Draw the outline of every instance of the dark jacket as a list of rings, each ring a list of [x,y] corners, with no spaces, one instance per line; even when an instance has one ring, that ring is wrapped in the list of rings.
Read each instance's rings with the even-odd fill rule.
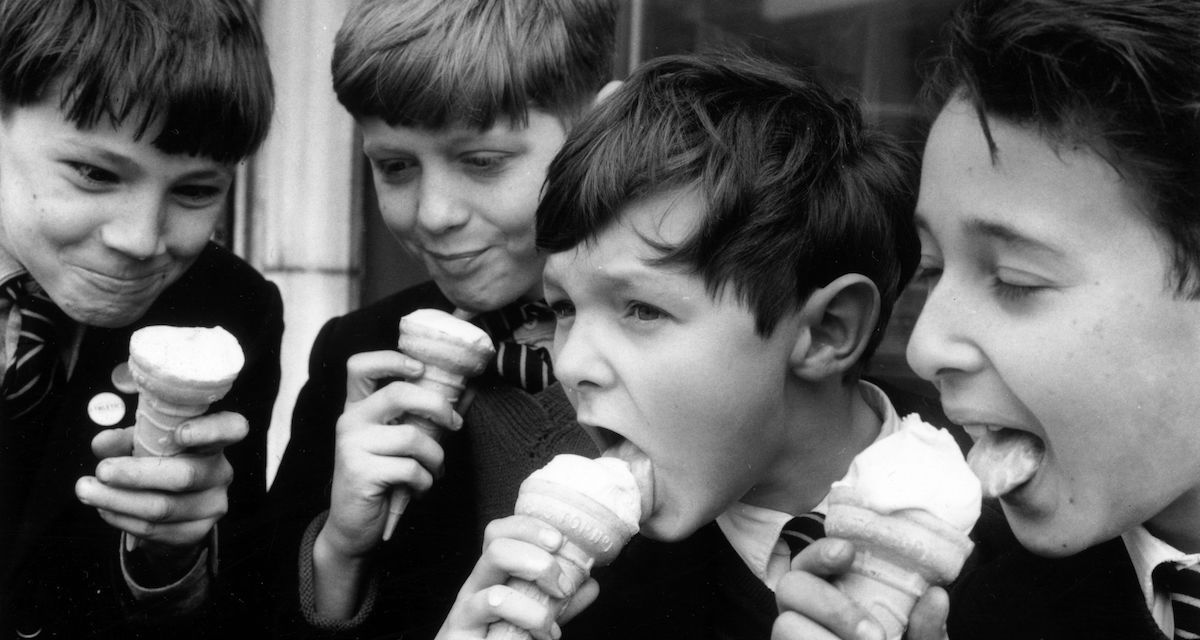
[[[211,243],[181,279],[164,291],[140,321],[121,329],[86,328],[72,378],[32,415],[17,421],[0,419],[0,637],[13,637],[14,624],[27,633],[42,628],[41,638],[223,637],[220,627],[237,628],[255,608],[244,594],[261,593],[262,576],[252,559],[261,556],[257,531],[265,494],[266,436],[280,377],[279,354],[283,326],[282,305],[277,288],[230,252]],[[79,477],[94,474],[98,461],[89,448],[93,436],[103,428],[89,419],[88,402],[100,392],[117,393],[127,406],[124,418],[115,426],[131,426],[137,395],[118,392],[112,382],[113,369],[128,358],[129,337],[139,327],[160,324],[188,326],[222,326],[238,338],[247,361],[232,389],[212,410],[240,412],[250,423],[249,436],[224,451],[236,474],[229,491],[229,513],[218,523],[220,573],[211,603],[196,616],[164,625],[148,622],[156,619],[155,607],[132,602],[119,567],[119,533],[76,499],[73,486]]]
[[[483,527],[493,519],[512,514],[519,482],[558,453],[599,454],[589,438],[573,424],[573,412],[558,384],[535,396],[486,375],[470,382],[476,392],[460,431],[444,434],[445,472],[429,492],[414,499],[401,519],[393,538],[380,546],[372,560],[377,571],[371,577],[374,599],[360,618],[348,625],[312,626],[301,613],[302,602],[311,602],[311,584],[302,581],[301,565],[311,568],[310,545],[317,529],[308,526],[329,507],[337,420],[345,406],[346,360],[355,353],[397,348],[399,318],[418,308],[452,309],[450,304],[431,281],[411,288],[326,323],[313,344],[308,379],[299,396],[293,416],[291,437],[270,492],[271,509],[276,523],[272,544],[277,553],[273,563],[278,571],[274,589],[280,604],[276,633],[281,637],[375,638],[380,637],[433,638],[481,551]]]
[[[1132,564],[1121,538],[1113,539],[1070,557],[1055,559],[1039,557],[1022,548],[1006,527],[992,527],[990,536],[979,536],[972,565],[965,570],[951,591],[951,606],[948,624],[949,637],[956,640],[1166,640],[1147,608]]]

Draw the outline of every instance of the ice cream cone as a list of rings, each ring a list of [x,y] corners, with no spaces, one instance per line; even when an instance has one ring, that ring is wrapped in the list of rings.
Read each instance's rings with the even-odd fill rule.
[[[174,456],[183,449],[175,439],[175,431],[185,420],[205,413],[212,403],[222,398],[229,390],[244,364],[244,356],[236,338],[221,328],[202,328],[154,326],[140,329],[133,334],[130,341],[129,369],[139,393],[134,434],[134,456]]]
[[[515,508],[515,514],[534,517],[554,526],[565,538],[556,556],[560,569],[570,583],[572,594],[588,577],[593,567],[610,564],[638,529],[644,497],[649,494],[648,477],[635,478],[628,464],[614,458],[593,460],[564,453],[556,457],[551,464],[571,465],[579,474],[569,470],[557,474],[536,472],[522,483]],[[515,578],[508,581],[508,586],[554,609],[557,615],[566,604],[541,590],[535,583]],[[496,622],[489,627],[487,640],[527,640],[532,637],[525,630],[505,622]],[[575,482],[611,475],[612,486],[587,487]]]
[[[932,585],[945,585],[955,578],[973,547],[969,537],[956,528],[925,510],[906,509],[889,513],[879,513],[873,510],[854,487],[835,485],[831,491],[825,525],[827,535],[854,542],[856,553],[852,569],[835,581],[838,587],[866,609],[882,626],[889,640],[899,640],[906,629],[909,614],[917,599]]]
[[[484,370],[495,352],[491,339],[483,330],[458,317],[435,309],[420,309],[401,318],[398,347],[400,351],[422,362],[425,366],[423,376],[408,381],[418,386],[435,391],[443,396],[453,405],[459,401],[465,388],[466,378],[477,375]],[[409,492],[401,488],[394,488],[390,496],[388,518],[385,525],[383,540],[389,540],[411,497]],[[400,418],[400,422],[417,426],[435,439],[440,439],[441,429],[429,420],[416,415],[405,415]]]

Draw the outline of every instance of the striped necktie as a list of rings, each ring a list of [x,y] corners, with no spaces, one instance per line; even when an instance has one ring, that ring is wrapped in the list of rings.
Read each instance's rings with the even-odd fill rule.
[[[1174,620],[1174,640],[1194,640],[1200,637],[1200,564],[1181,568],[1173,562],[1165,562],[1158,565],[1153,572],[1153,579],[1156,586],[1169,594]]]
[[[62,376],[62,370],[58,346],[56,325],[66,317],[35,282],[27,274],[10,279],[0,286],[0,293],[13,303],[12,313],[20,313],[20,332],[15,353],[5,373],[1,389],[4,397],[4,414],[11,419],[20,418],[31,411],[46,398]]]
[[[536,393],[555,382],[549,349],[513,341],[513,335],[522,325],[554,320],[554,315],[545,302],[540,300],[533,302],[516,302],[497,310],[481,314],[472,320],[492,338],[496,346],[496,354],[487,371],[530,393]]]
[[[817,539],[825,536],[824,526],[825,516],[821,513],[815,511],[794,517],[785,524],[781,532],[781,537],[787,545],[793,558],[802,550]]]

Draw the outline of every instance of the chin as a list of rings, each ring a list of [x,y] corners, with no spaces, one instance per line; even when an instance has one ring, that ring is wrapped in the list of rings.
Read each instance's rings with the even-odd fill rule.
[[[88,308],[82,309],[76,308],[64,309],[65,313],[75,321],[83,325],[110,329],[124,327],[137,321],[148,311],[148,305],[142,307],[118,309],[94,309]]]
[[[676,542],[681,541],[689,537],[699,529],[702,523],[688,523],[675,518],[665,518],[660,514],[655,514],[649,519],[641,523],[639,534],[647,538],[662,542]]]
[[[1075,531],[1065,531],[1055,530],[1053,522],[1046,522],[1033,526],[1009,515],[1009,523],[1016,537],[1023,547],[1036,555],[1049,558],[1058,558],[1070,556],[1085,550],[1097,542],[1083,532]]]

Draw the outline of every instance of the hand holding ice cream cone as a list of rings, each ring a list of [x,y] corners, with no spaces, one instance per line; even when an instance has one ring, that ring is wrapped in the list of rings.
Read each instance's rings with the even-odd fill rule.
[[[652,497],[652,483],[648,460],[640,460],[632,464],[616,457],[603,457],[596,460],[565,454],[554,457],[546,466],[530,475],[521,485],[515,509],[516,514],[531,516],[550,524],[563,535],[564,541],[556,556],[561,571],[574,591],[588,578],[593,567],[610,564],[637,530]],[[506,584],[510,587],[550,607],[559,615],[567,601],[552,597],[532,582],[512,577]],[[505,622],[496,622],[489,627],[487,640],[526,640],[532,637],[525,630]]]
[[[176,438],[177,430],[184,422],[207,412],[210,405],[227,394],[244,365],[244,355],[237,339],[220,327],[210,328],[150,326],[134,331],[130,341],[129,371],[139,393],[133,437],[134,456],[175,456],[186,448]],[[131,549],[136,546],[136,538],[129,536],[126,545]]]
[[[459,401],[465,388],[466,378],[482,373],[494,353],[494,348],[488,335],[479,328],[456,316],[434,309],[421,309],[404,316],[400,321],[399,350],[425,364],[423,375],[409,381],[417,386],[439,392],[452,405]],[[391,493],[383,540],[389,540],[411,497],[407,489],[396,488]],[[441,428],[423,417],[407,414],[399,419],[403,422],[417,426],[434,439],[439,439]]]
[[[852,569],[835,581],[837,587],[863,606],[882,626],[889,640],[899,640],[907,626],[909,613],[919,597],[932,585],[943,585],[955,579],[973,545],[968,536],[981,510],[981,494],[978,480],[972,474],[952,437],[911,415],[903,420],[899,431],[863,451],[855,458],[845,479],[832,485],[825,525],[827,535],[853,541],[856,553]]]

